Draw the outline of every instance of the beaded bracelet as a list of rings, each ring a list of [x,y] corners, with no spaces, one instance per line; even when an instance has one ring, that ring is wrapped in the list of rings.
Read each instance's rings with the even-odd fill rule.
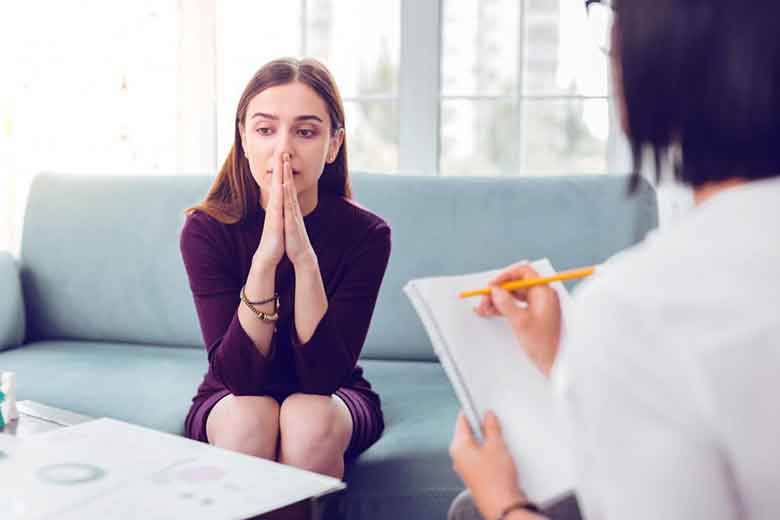
[[[278,294],[275,294],[273,298],[262,303],[269,303],[274,300],[274,309],[273,313],[264,313],[253,306],[260,303],[256,302],[250,302],[247,298],[244,285],[241,290],[240,297],[241,301],[253,312],[258,319],[268,322],[276,322],[279,318],[278,311],[279,307]]]
[[[258,301],[252,301],[247,299],[248,303],[249,303],[253,305],[261,305],[269,303],[278,299],[278,293],[274,293],[274,295],[266,299]],[[246,295],[245,290],[245,286],[241,288],[244,295],[245,297]]]

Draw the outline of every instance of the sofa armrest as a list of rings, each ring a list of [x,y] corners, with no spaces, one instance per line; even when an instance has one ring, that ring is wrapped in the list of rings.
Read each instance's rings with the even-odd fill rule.
[[[25,329],[25,316],[24,303],[19,270],[16,261],[9,252],[0,251],[0,351],[21,345],[24,341]]]

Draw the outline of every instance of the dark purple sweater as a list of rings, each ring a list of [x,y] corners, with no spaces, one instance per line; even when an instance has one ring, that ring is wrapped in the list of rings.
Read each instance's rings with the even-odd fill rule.
[[[295,275],[292,265],[285,256],[277,267],[275,282],[280,299],[279,319],[268,358],[260,354],[238,320],[239,292],[247,278],[252,258],[258,246],[264,222],[264,210],[233,225],[224,225],[201,211],[188,217],[182,231],[180,245],[208,355],[209,368],[193,402],[193,408],[214,393],[227,390],[236,395],[284,395],[296,392],[329,395],[341,387],[371,389],[357,363],[367,332],[390,252],[390,228],[381,218],[345,199],[321,193],[318,205],[304,220],[310,241],[317,256],[328,301],[328,309],[309,342],[298,345],[292,338]]]

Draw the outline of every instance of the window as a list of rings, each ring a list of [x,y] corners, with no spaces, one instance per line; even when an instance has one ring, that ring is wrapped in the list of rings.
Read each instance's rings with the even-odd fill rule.
[[[175,172],[177,164],[177,2],[173,0],[149,0],[134,2],[107,2],[100,0],[85,0],[78,2],[56,2],[32,0],[10,4],[0,18],[0,65],[2,72],[0,85],[0,249],[18,250],[26,194],[33,174],[43,171],[101,174],[138,174]]]
[[[489,175],[602,173],[607,171],[608,105],[606,83],[606,61],[589,42],[583,6],[579,2],[550,0],[443,0],[442,31],[441,89],[440,172],[446,175]]]
[[[608,95],[606,60],[592,43],[582,3],[569,0],[215,0],[143,0],[121,3],[86,0],[74,3],[34,0],[14,3],[0,19],[0,66],[0,248],[17,248],[26,191],[32,174],[42,171],[106,174],[200,173],[213,175],[224,159],[233,139],[233,118],[241,91],[257,68],[274,57],[310,55],[323,61],[333,72],[345,101],[350,164],[353,170],[438,175],[547,175],[623,171],[629,155],[616,137]]]
[[[241,90],[258,67],[276,56],[314,56],[330,67],[344,96],[351,168],[358,170],[449,175],[489,175],[605,173],[608,169],[609,112],[606,59],[592,43],[582,4],[565,0],[307,0],[273,2],[235,1],[217,3],[216,74],[217,79],[218,161],[225,157],[233,139],[232,124]]]
[[[4,87],[0,93],[4,119],[3,144],[8,146],[5,167],[16,170],[98,173],[142,173],[174,171],[176,166],[176,0],[114,3],[95,0],[77,2],[45,2],[39,1],[14,3],[13,16],[4,17],[1,45],[8,63],[4,64]]]
[[[236,106],[243,89],[255,71],[271,59],[286,56],[309,56],[319,59],[331,70],[341,91],[345,106],[350,164],[362,170],[396,171],[399,164],[398,84],[400,51],[400,0],[307,0],[276,2],[259,2],[253,0],[217,3],[217,41],[218,157],[224,159],[232,143]]]

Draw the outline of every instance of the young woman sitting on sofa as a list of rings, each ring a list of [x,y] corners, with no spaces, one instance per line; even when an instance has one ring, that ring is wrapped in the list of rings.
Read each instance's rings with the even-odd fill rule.
[[[279,59],[266,64],[251,79],[238,102],[233,146],[205,200],[189,210],[180,245],[208,354],[209,368],[195,396],[185,423],[186,434],[195,440],[341,478],[346,460],[362,452],[380,437],[384,424],[379,399],[357,364],[390,254],[390,227],[379,217],[352,202],[346,155],[344,108],[330,72],[316,60]]]
[[[450,519],[532,520],[546,517],[597,520],[780,519],[780,415],[777,403],[780,368],[780,315],[778,311],[780,250],[780,39],[777,33],[780,3],[715,0],[618,0],[612,34],[612,66],[617,104],[622,113],[623,127],[633,145],[636,182],[645,152],[653,152],[657,160],[674,159],[678,179],[693,188],[695,207],[687,216],[647,237],[642,243],[610,260],[596,276],[578,287],[562,338],[560,305],[552,288],[540,286],[515,295],[496,287],[476,310],[483,316],[505,316],[523,347],[544,373],[551,374],[571,425],[579,504],[540,511],[528,503],[518,483],[515,464],[506,448],[496,416],[488,415],[484,424],[485,444],[478,444],[461,416],[451,446],[454,465],[472,493],[460,496],[451,510]],[[527,264],[509,268],[493,282],[537,276]]]

